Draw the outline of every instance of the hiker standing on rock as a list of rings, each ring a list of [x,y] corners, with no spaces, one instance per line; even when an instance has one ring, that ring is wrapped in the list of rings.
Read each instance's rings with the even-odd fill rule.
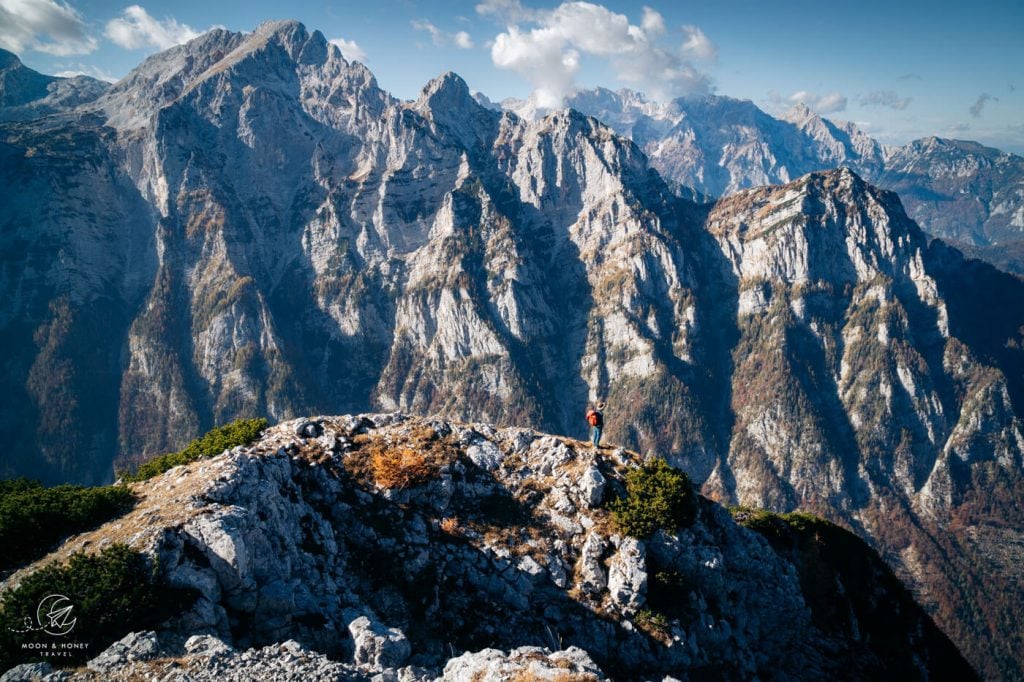
[[[595,448],[599,447],[603,428],[603,416],[602,411],[605,407],[604,401],[598,401],[595,407],[590,408],[585,416],[592,429],[592,443]]]

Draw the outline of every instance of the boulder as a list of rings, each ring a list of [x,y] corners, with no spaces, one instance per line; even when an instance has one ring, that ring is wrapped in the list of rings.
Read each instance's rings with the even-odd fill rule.
[[[130,633],[120,640],[116,642],[86,664],[90,670],[103,674],[108,674],[123,668],[128,662],[149,660],[158,656],[160,652],[157,637],[154,631]]]
[[[362,614],[348,623],[348,629],[354,643],[354,663],[375,672],[379,672],[389,668],[397,668],[403,666],[411,653],[411,647],[404,633],[396,628],[390,628]]]

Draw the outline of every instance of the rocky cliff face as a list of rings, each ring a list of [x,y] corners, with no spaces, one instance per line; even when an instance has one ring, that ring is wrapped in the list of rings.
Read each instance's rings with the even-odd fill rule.
[[[390,414],[292,421],[270,429],[255,443],[134,485],[140,503],[127,516],[68,542],[40,564],[116,540],[152,556],[168,584],[193,591],[195,602],[155,632],[131,635],[91,661],[81,677],[160,673],[163,679],[214,679],[213,673],[233,676],[302,673],[318,678],[366,679],[379,672],[391,679],[500,680],[532,672],[542,679],[572,673],[575,679],[643,679],[710,674],[719,679],[870,677],[899,670],[916,677],[971,670],[862,543],[858,550],[879,575],[863,576],[871,587],[838,582],[844,603],[831,603],[838,616],[826,614],[792,560],[776,552],[760,535],[737,525],[723,508],[700,499],[694,523],[679,531],[660,530],[644,541],[617,533],[605,504],[622,492],[622,473],[638,464],[639,456],[621,449],[601,449],[524,429],[505,429]],[[882,609],[905,620],[898,645],[873,643],[883,632],[865,618]],[[39,568],[38,564],[11,577],[8,588]],[[329,655],[336,663],[309,653],[308,648]]]
[[[727,453],[704,483],[709,495],[775,509],[810,508],[841,519],[876,543],[927,604],[963,643],[971,629],[1001,641],[1023,596],[999,557],[1016,554],[1018,546],[1016,502],[1020,495],[1024,428],[1015,405],[1021,405],[1021,307],[1005,298],[983,303],[986,291],[1020,291],[1020,281],[979,264],[966,265],[956,252],[932,243],[905,217],[894,194],[870,187],[850,171],[810,176],[790,185],[741,192],[715,204],[706,222],[730,263],[736,304],[722,313],[721,328],[735,321],[732,351],[731,440]],[[989,675],[1012,675],[1005,653],[1017,646],[996,645],[974,659]],[[964,587],[974,556],[994,557]],[[994,590],[1006,598],[980,602],[967,595]],[[982,316],[999,309],[999,332],[981,322]]]
[[[13,198],[0,205],[0,343],[8,355],[0,370],[11,408],[0,413],[3,474],[88,482],[107,480],[115,452],[124,464],[181,445],[216,423],[257,414],[280,420],[302,414],[386,409],[538,427],[582,437],[586,402],[608,399],[608,439],[671,458],[720,499],[787,510],[808,507],[846,524],[874,543],[979,667],[1012,676],[1019,667],[1019,588],[1013,581],[1021,521],[1005,510],[1020,507],[1024,360],[1024,284],[927,240],[895,198],[846,170],[813,174],[779,187],[741,192],[712,205],[680,200],[635,144],[572,109],[531,121],[480,106],[455,74],[439,76],[414,102],[399,103],[378,88],[371,73],[295,22],[280,22],[245,35],[216,31],[150,59],[99,98],[67,113],[1,126],[0,179]],[[971,570],[977,553],[993,558],[982,571]],[[860,141],[844,153],[872,154]]]

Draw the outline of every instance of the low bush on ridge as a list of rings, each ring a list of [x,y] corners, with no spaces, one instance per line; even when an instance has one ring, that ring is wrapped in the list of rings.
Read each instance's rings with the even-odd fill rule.
[[[205,458],[213,457],[228,449],[253,442],[268,425],[268,421],[264,418],[238,420],[212,430],[191,442],[181,451],[164,454],[140,465],[135,473],[117,472],[122,480],[133,482],[147,480],[163,473],[176,466],[187,464]]]
[[[130,632],[151,629],[188,606],[195,596],[191,593],[171,587],[162,582],[146,556],[121,544],[114,544],[97,555],[75,554],[63,565],[49,565],[26,577],[17,588],[0,595],[0,670],[5,670],[17,664],[45,660],[55,665],[75,665],[96,656],[112,643]],[[46,653],[59,653],[55,659]]]
[[[36,481],[17,479],[0,481],[0,571],[6,571],[40,558],[58,543],[71,535],[91,529],[128,511],[134,504],[135,498],[131,490],[124,486],[85,487],[74,485],[62,485],[46,488]]]
[[[696,501],[692,486],[686,474],[672,467],[664,459],[655,459],[626,474],[626,495],[611,502],[609,506],[616,524],[623,533],[641,539],[648,537],[660,528],[672,533],[693,523],[696,512]]]

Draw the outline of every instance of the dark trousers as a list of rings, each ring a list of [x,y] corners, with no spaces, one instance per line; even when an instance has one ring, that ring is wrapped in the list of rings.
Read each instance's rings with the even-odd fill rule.
[[[602,434],[602,426],[592,426],[592,442],[595,447],[599,446]]]

